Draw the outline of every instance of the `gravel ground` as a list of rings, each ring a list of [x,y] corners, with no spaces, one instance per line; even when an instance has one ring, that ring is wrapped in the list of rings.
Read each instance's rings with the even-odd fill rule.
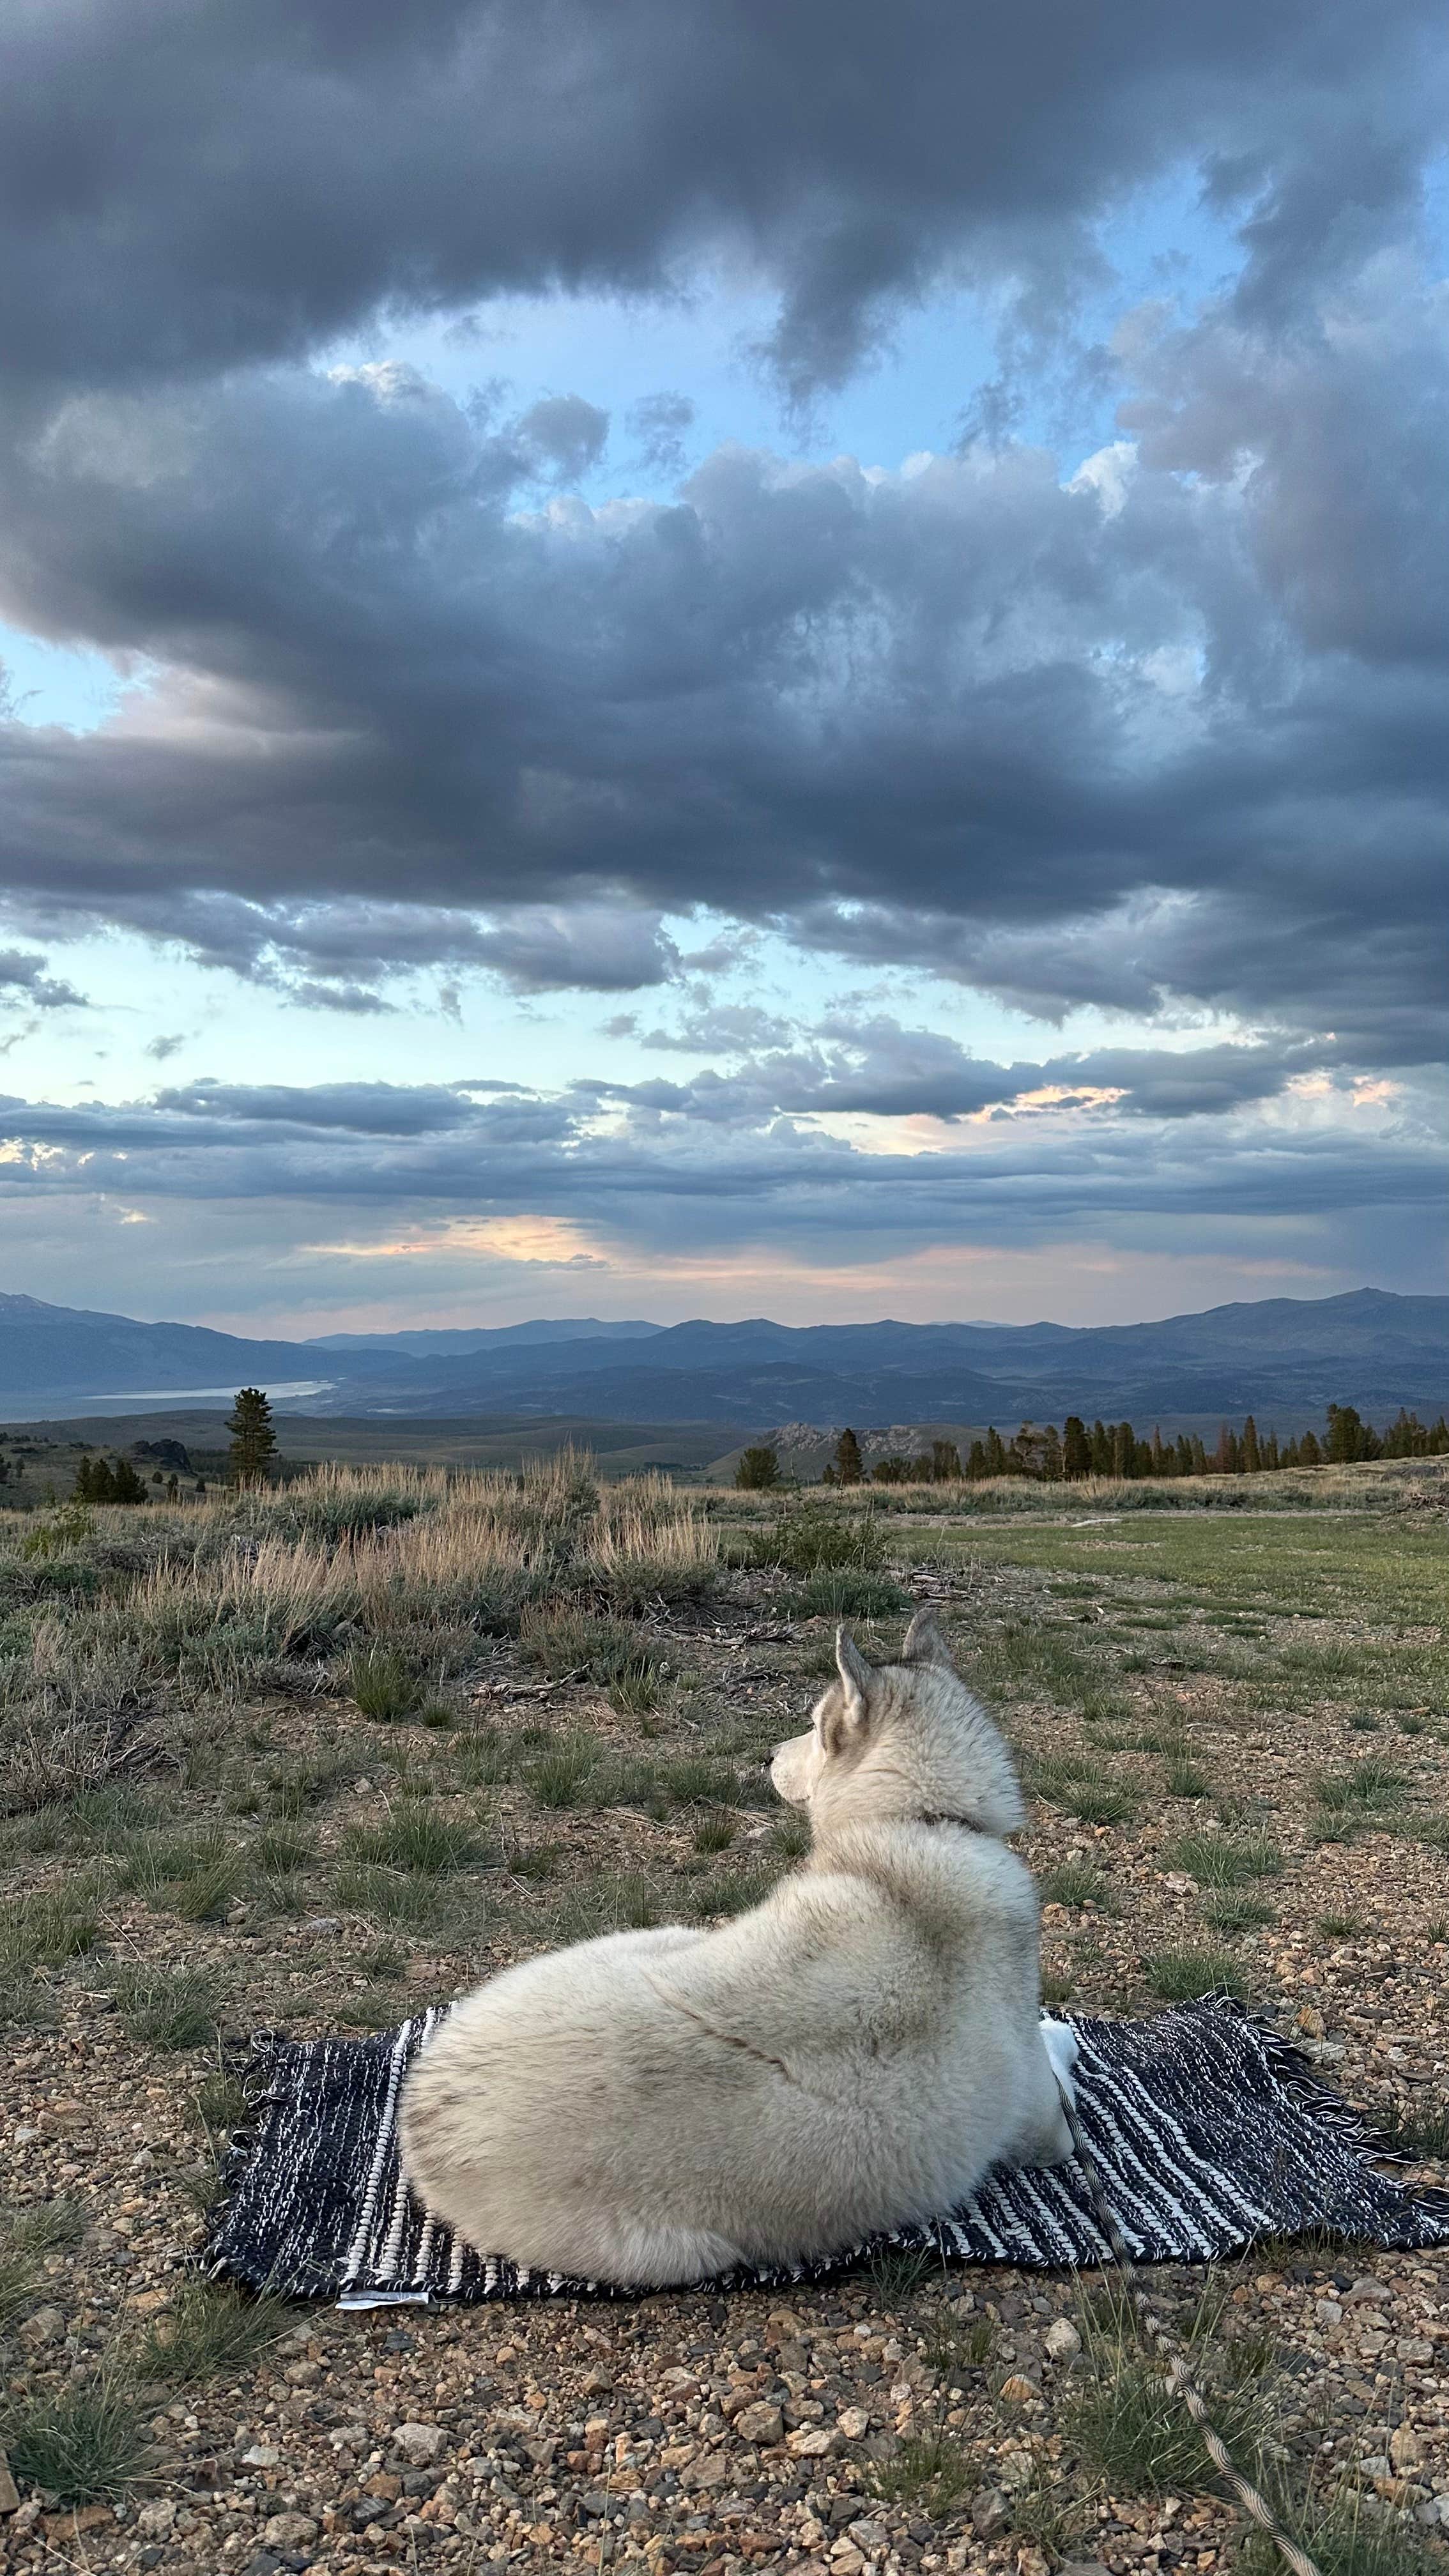
[[[547,1686],[508,1648],[451,1726],[368,1722],[325,1701],[232,1713],[153,1782],[170,1824],[211,1822],[244,1847],[308,1765],[314,1777],[293,1867],[244,1875],[210,1922],[98,1878],[95,1850],[37,1849],[17,1830],[4,1857],[10,1894],[90,1882],[101,1945],[39,1978],[37,2020],[13,2031],[0,2134],[0,2198],[15,2218],[70,2208],[75,2225],[15,2280],[1,2364],[12,2414],[125,2361],[146,2447],[133,2484],[76,2507],[19,2473],[17,2500],[0,2479],[0,2568],[250,2571],[585,2566],[726,2571],[779,2566],[900,2569],[1215,2568],[1238,2555],[1241,2521],[1198,2467],[1147,2462],[1160,2491],[1137,2494],[1083,2433],[1082,2403],[1111,2376],[1116,2349],[1070,2280],[979,2269],[914,2280],[902,2264],[808,2292],[428,2313],[284,2311],[264,2351],[187,2376],[139,2366],[174,2312],[214,2174],[202,2110],[221,2116],[215,2042],[163,2049],[135,2036],[126,1972],[201,1968],[215,1981],[225,2032],[371,2027],[510,1958],[617,1920],[733,1906],[789,1858],[760,1790],[759,1755],[809,1709],[829,1630],[782,1613],[780,1586],[736,1575],[718,1605],[657,1620],[648,1636],[667,1678],[652,1709],[620,1707],[581,1681]],[[1174,1953],[1210,1951],[1351,2097],[1407,2128],[1410,2147],[1444,2149],[1449,1888],[1442,1809],[1444,1528],[1421,1513],[1412,1525],[1097,1527],[889,1533],[915,1591],[941,1598],[962,1653],[1000,1705],[1038,1791],[1029,1854],[1044,1879],[1047,1992],[1087,2009],[1150,2010]],[[1253,2393],[1291,2490],[1349,2475],[1387,2569],[1413,2567],[1449,2518],[1449,2256],[1400,2258],[1332,2244],[1261,2248],[1219,2275],[1160,2273],[1155,2294],[1186,2331],[1212,2288],[1211,2352]],[[349,1829],[378,1820],[380,1796],[478,1832],[461,1865],[361,1886],[337,1875]],[[730,1763],[739,1804],[675,1792],[644,1812],[638,1764]],[[569,1805],[541,1805],[535,1765],[584,1730],[604,1767]],[[521,1777],[476,1779],[528,1727]],[[1216,1850],[1247,1851],[1256,1873],[1213,1887]],[[609,1759],[637,1766],[625,1803],[606,1795]]]

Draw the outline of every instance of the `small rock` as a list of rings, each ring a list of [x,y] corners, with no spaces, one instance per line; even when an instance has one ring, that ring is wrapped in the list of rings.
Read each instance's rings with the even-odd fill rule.
[[[1006,2497],[1000,2488],[979,2489],[971,2504],[971,2519],[973,2528],[980,2537],[989,2538],[1006,2527],[1010,2519]]]
[[[39,2127],[29,2124],[21,2124],[12,2131],[12,2143],[18,2147],[27,2147],[35,2143],[41,2134]]]
[[[829,2430],[821,2426],[811,2425],[789,2433],[787,2447],[791,2455],[797,2458],[822,2458],[830,2455],[839,2448],[840,2437],[833,2429]]]
[[[780,2408],[762,2401],[745,2406],[734,2418],[734,2431],[746,2442],[762,2448],[782,2441],[784,2428]]]
[[[1296,2015],[1295,2026],[1303,2036],[1320,2041],[1325,2035],[1325,2024],[1321,2013],[1314,2006],[1304,2006]]]
[[[62,2311],[56,2306],[47,2304],[36,2310],[20,2330],[20,2339],[32,2349],[42,2348],[63,2339],[65,2331],[65,2319]]]
[[[582,2393],[586,2396],[594,2396],[612,2392],[614,2383],[612,2376],[604,2369],[594,2367],[589,2370],[582,2383]]]
[[[137,2515],[137,2530],[148,2539],[160,2539],[170,2532],[175,2521],[176,2509],[175,2502],[168,2497],[143,2505]]]
[[[304,1932],[316,1935],[326,1935],[336,1933],[341,1927],[338,1919],[321,1915],[305,1919],[302,1927]]]
[[[420,2467],[436,2460],[444,2446],[446,2437],[441,2427],[416,2421],[410,2421],[394,2428],[391,2439],[412,2464]]]
[[[1163,1882],[1168,1889],[1175,1893],[1189,1893],[1195,1884],[1189,1875],[1179,1872],[1164,1872]]]
[[[1065,2318],[1059,2318],[1048,2328],[1044,2339],[1045,2349],[1049,2357],[1058,2364],[1070,2362],[1080,2354],[1082,2347],[1080,2334],[1073,2324]]]
[[[837,2419],[840,2433],[847,2440],[855,2441],[861,2439],[869,2428],[869,2415],[866,2409],[858,2406],[850,2406],[842,2410]]]
[[[866,2564],[865,2557],[858,2547],[846,2537],[834,2543],[829,2555],[829,2565],[836,2572],[836,2576],[857,2576]]]
[[[312,2517],[297,2511],[284,2511],[271,2516],[264,2524],[262,2538],[268,2546],[286,2551],[298,2548],[318,2535],[318,2524]]]
[[[733,2473],[730,2459],[723,2452],[711,2452],[697,2458],[693,2464],[681,2472],[680,2485],[691,2493],[708,2491],[727,2484]]]
[[[1402,2423],[1392,2433],[1388,2447],[1390,2460],[1395,2471],[1409,2471],[1422,2465],[1424,2458],[1423,2446],[1420,2437],[1412,2426]]]
[[[884,2526],[868,2518],[861,2517],[851,2522],[847,2528],[849,2537],[860,2550],[864,2551],[887,2546],[888,2535]]]
[[[269,2468],[279,2465],[282,2455],[278,2449],[265,2443],[256,2443],[241,2455],[241,2465],[262,2468]]]
[[[10,2515],[18,2510],[20,2502],[19,2494],[14,2481],[5,2452],[0,2448],[0,2515]]]
[[[1342,2320],[1343,2310],[1339,2301],[1326,2297],[1320,2297],[1315,2302],[1315,2315],[1319,2323],[1327,2327],[1337,2326]]]
[[[1030,2402],[1039,2394],[1030,2380],[1020,2373],[1014,2373],[1003,2382],[999,2392],[1000,2397],[1008,2403],[1023,2404]]]

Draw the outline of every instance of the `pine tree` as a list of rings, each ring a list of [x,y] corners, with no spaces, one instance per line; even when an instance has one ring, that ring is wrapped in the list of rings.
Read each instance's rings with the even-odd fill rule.
[[[1323,1449],[1329,1464],[1355,1463],[1360,1453],[1358,1443],[1361,1426],[1360,1417],[1354,1407],[1330,1404],[1327,1409],[1327,1434]]]
[[[1112,1473],[1112,1439],[1108,1429],[1099,1418],[1094,1421],[1091,1436],[1091,1468],[1094,1475],[1107,1476]]]
[[[118,1504],[132,1505],[142,1503],[147,1499],[146,1487],[137,1471],[130,1461],[122,1458],[116,1461],[112,1474],[112,1499]]]
[[[1299,1442],[1299,1464],[1303,1466],[1319,1466],[1322,1462],[1322,1451],[1315,1435],[1311,1429],[1303,1434]]]
[[[993,1424],[988,1427],[986,1442],[986,1470],[988,1477],[1002,1477],[1010,1471],[1006,1447]]]
[[[1178,1435],[1175,1445],[1175,1472],[1181,1476],[1191,1476],[1195,1471],[1195,1464],[1192,1446],[1189,1436],[1184,1433]]]
[[[1055,1426],[1048,1423],[1042,1438],[1040,1472],[1043,1480],[1053,1482],[1061,1481],[1064,1473],[1062,1448]]]
[[[1068,1480],[1081,1480],[1092,1474],[1092,1450],[1083,1420],[1076,1416],[1068,1416],[1064,1424],[1063,1445],[1063,1475]]]
[[[835,1455],[836,1478],[841,1485],[855,1485],[864,1481],[864,1466],[857,1435],[852,1428],[847,1427],[842,1432],[836,1444]]]
[[[933,1480],[939,1482],[960,1481],[963,1473],[959,1448],[956,1442],[943,1438],[936,1438],[932,1440],[930,1456],[930,1473]]]
[[[780,1480],[778,1454],[772,1446],[761,1444],[747,1447],[742,1453],[737,1465],[734,1482],[738,1490],[765,1490],[776,1486]]]
[[[1241,1443],[1241,1460],[1243,1473],[1256,1474],[1262,1471],[1262,1461],[1255,1419],[1250,1413],[1246,1418]]]
[[[239,1487],[254,1487],[268,1482],[277,1444],[268,1397],[261,1389],[244,1388],[238,1392],[227,1426],[230,1435],[229,1466],[232,1482]]]
[[[984,1481],[988,1473],[988,1468],[986,1452],[982,1441],[978,1438],[971,1441],[966,1468],[967,1479],[974,1482]]]
[[[1125,1421],[1112,1427],[1111,1435],[1112,1449],[1112,1473],[1118,1478],[1131,1478],[1135,1469],[1135,1437],[1131,1423]]]

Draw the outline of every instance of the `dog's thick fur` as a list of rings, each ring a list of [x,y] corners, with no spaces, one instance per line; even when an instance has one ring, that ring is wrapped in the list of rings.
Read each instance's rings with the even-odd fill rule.
[[[1039,2021],[1039,1913],[1031,1875],[1002,1839],[1025,1821],[1020,1791],[1001,1735],[957,1675],[931,1614],[914,1619],[899,1664],[873,1669],[843,1630],[836,1641],[839,1678],[821,1697],[809,1732],[778,1747],[771,1768],[776,1790],[811,1819],[811,1856],[750,1913],[709,1932],[679,1927],[608,1935],[509,1969],[465,2000],[439,2028],[406,2080],[399,2121],[404,2171],[424,2206],[477,2247],[546,2270],[639,2287],[684,2282],[735,2265],[828,2254],[881,2229],[947,2211],[999,2160],[1046,2164],[1071,2152],[1053,2067],[1070,2077],[1071,2036]]]

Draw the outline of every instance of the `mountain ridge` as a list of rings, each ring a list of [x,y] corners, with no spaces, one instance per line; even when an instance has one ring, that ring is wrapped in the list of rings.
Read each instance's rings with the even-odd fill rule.
[[[1241,1301],[1138,1325],[833,1324],[785,1326],[765,1316],[719,1325],[697,1317],[672,1326],[542,1318],[520,1326],[284,1341],[58,1306],[0,1291],[0,1399],[24,1401],[27,1413],[76,1412],[86,1401],[174,1391],[179,1398],[253,1382],[299,1389],[277,1403],[323,1414],[428,1418],[501,1413],[575,1414],[627,1422],[886,1424],[910,1421],[1060,1420],[1068,1411],[1144,1421],[1255,1414],[1267,1425],[1308,1427],[1331,1401],[1351,1402],[1376,1419],[1404,1406],[1435,1415],[1449,1400],[1449,1298],[1362,1289],[1325,1299]]]

